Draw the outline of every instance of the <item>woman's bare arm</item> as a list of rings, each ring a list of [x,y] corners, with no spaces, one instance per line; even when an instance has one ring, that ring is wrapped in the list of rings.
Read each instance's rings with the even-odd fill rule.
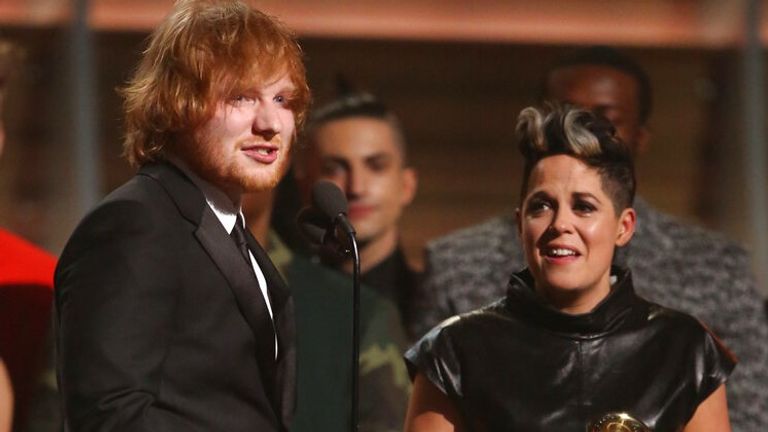
[[[404,432],[462,432],[464,429],[461,423],[459,412],[453,402],[427,379],[422,374],[418,374],[415,379],[405,423]]]
[[[13,404],[13,393],[10,380],[4,363],[0,359],[0,432],[10,432],[12,424]]]
[[[731,430],[728,413],[725,384],[723,384],[697,407],[697,409],[692,418],[686,426],[683,432],[730,432]]]

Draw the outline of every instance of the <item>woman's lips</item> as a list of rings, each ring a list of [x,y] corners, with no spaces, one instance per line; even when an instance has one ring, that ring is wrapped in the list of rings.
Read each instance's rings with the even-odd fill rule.
[[[543,258],[547,261],[556,264],[566,264],[574,261],[582,255],[575,249],[567,246],[557,245],[553,245],[542,249],[540,253]]]
[[[278,155],[278,151],[277,147],[271,146],[267,146],[258,145],[254,146],[243,147],[241,150],[244,153],[250,158],[264,164],[270,164],[276,161]]]

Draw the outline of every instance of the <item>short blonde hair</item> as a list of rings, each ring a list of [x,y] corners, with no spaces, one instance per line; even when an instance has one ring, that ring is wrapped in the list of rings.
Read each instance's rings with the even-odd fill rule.
[[[287,73],[296,89],[290,99],[290,106],[296,118],[297,128],[302,126],[310,97],[301,51],[294,34],[275,18],[267,15],[238,0],[179,0],[171,13],[150,36],[149,43],[133,77],[121,91],[124,97],[125,127],[124,154],[132,165],[139,165],[165,158],[165,149],[177,139],[187,139],[212,116],[216,104],[221,98],[272,78],[278,78],[278,74]]]
[[[519,150],[524,158],[523,177],[521,185],[521,201],[525,197],[531,172],[538,162],[547,157],[557,155],[568,155],[580,160],[590,167],[598,171],[604,189],[610,197],[617,213],[633,204],[636,187],[634,164],[629,147],[617,137],[614,126],[605,118],[597,114],[570,106],[550,103],[541,108],[529,107],[522,110],[517,120],[516,133]]]

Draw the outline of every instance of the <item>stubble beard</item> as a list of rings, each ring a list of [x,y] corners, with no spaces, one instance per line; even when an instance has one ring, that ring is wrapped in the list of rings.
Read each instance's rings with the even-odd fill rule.
[[[208,141],[186,141],[179,146],[179,154],[196,174],[213,185],[221,189],[230,196],[237,195],[247,192],[259,192],[274,189],[287,170],[289,154],[282,154],[270,165],[265,166],[249,167],[250,164],[258,164],[239,153],[240,143],[230,152],[224,148],[225,144],[219,143],[214,139],[208,138],[201,138]],[[284,146],[280,145],[281,152],[290,152]],[[243,162],[243,157],[249,160]]]

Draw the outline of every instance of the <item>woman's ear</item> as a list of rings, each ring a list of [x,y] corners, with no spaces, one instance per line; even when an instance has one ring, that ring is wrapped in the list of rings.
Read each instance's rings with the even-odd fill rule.
[[[619,216],[617,235],[615,245],[618,247],[625,246],[631,239],[634,233],[636,225],[636,211],[632,208],[625,208]]]

